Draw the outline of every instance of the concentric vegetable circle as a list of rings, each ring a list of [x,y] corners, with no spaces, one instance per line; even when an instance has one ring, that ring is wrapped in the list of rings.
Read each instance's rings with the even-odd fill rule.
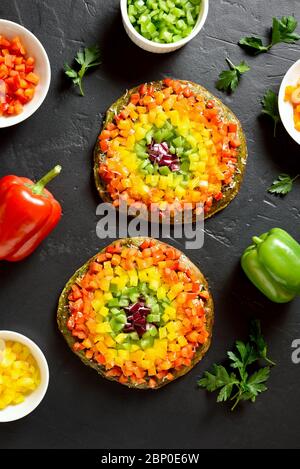
[[[213,317],[213,304],[206,280],[197,268],[178,250],[166,244],[150,238],[134,238],[114,242],[90,261],[72,277],[61,296],[58,313],[58,321],[60,329],[75,353],[87,364],[94,368],[105,377],[119,382],[130,387],[145,388],[156,388],[166,384],[188,371],[202,358],[210,345]]]
[[[145,204],[149,211],[158,212],[162,218],[168,213],[172,217],[183,209],[186,204],[191,204],[195,210],[198,203],[203,203],[206,217],[224,208],[237,193],[246,162],[247,150],[244,136],[239,122],[231,111],[202,87],[188,82],[166,79],[162,82],[145,84],[129,92],[109,109],[95,152],[95,176],[98,189],[104,200],[110,200],[117,208],[123,200],[127,205],[139,208],[141,203]]]

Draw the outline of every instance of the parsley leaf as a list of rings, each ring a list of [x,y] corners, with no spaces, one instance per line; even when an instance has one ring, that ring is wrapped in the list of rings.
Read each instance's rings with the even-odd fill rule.
[[[300,39],[300,35],[295,32],[298,24],[294,16],[284,16],[280,19],[273,17],[273,22],[271,30],[272,31],[271,38],[271,42],[265,46],[261,38],[254,36],[248,37],[244,37],[239,41],[239,45],[247,50],[249,53],[256,54],[267,52],[275,45],[281,43],[294,43]]]
[[[251,322],[249,343],[245,343],[241,341],[237,341],[235,345],[235,352],[231,351],[227,354],[231,362],[230,367],[238,371],[239,377],[235,372],[231,372],[223,366],[214,364],[211,372],[206,371],[203,378],[198,381],[198,385],[210,392],[219,391],[217,402],[222,402],[230,400],[235,401],[232,407],[233,411],[240,401],[248,401],[255,402],[258,395],[268,389],[265,384],[268,379],[270,374],[270,366],[260,368],[256,371],[250,373],[249,368],[252,364],[262,359],[271,365],[275,365],[267,356],[267,346],[261,332],[260,322],[257,320]],[[234,388],[236,393],[232,396]]]
[[[300,35],[294,32],[296,29],[298,24],[296,20],[293,16],[283,16],[281,19],[273,18],[272,35],[272,40],[271,42],[272,46],[281,42],[288,43],[294,43],[300,39]]]
[[[263,108],[262,113],[272,118],[274,122],[274,138],[276,135],[277,125],[280,121],[279,109],[278,104],[278,99],[277,95],[274,91],[270,90],[268,90],[264,96],[262,102],[262,106]]]
[[[226,70],[220,73],[216,86],[218,90],[230,92],[234,92],[238,86],[241,76],[245,73],[250,70],[250,68],[247,63],[243,61],[238,65],[234,65],[228,57],[227,60],[230,70]]]
[[[293,182],[300,176],[298,175],[292,179],[288,174],[283,173],[279,175],[277,179],[273,181],[272,185],[268,188],[268,192],[279,195],[283,196],[287,194],[291,191],[293,186]]]
[[[101,64],[100,57],[100,50],[98,46],[91,46],[93,47],[85,48],[77,52],[75,60],[81,67],[79,71],[73,69],[67,64],[64,65],[65,74],[72,79],[73,83],[79,87],[81,95],[84,96],[84,93],[82,85],[82,81],[84,76],[86,72],[89,68],[95,67]]]
[[[270,49],[269,48],[268,46],[264,46],[262,40],[257,37],[254,36],[250,37],[246,37],[242,38],[239,42],[239,45],[244,48],[249,52],[253,54],[258,54],[262,52],[266,52]]]
[[[268,379],[270,375],[270,367],[265,367],[260,369],[256,372],[250,376],[250,377],[247,381],[244,386],[244,390],[239,396],[239,400],[251,400],[251,402],[255,402],[258,395],[263,392],[267,390],[265,383]]]
[[[198,381],[198,385],[205,388],[211,392],[221,389],[218,396],[217,401],[218,402],[226,401],[231,397],[233,386],[238,384],[239,381],[234,373],[229,374],[223,366],[219,365],[214,365],[212,372],[205,372],[203,378]]]

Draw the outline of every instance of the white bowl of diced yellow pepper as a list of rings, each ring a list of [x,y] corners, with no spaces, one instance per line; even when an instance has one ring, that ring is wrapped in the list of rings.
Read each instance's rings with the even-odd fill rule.
[[[23,418],[32,412],[40,403],[44,397],[48,387],[49,379],[49,369],[44,354],[34,342],[25,336],[16,332],[8,331],[0,331],[0,422],[11,422]]]

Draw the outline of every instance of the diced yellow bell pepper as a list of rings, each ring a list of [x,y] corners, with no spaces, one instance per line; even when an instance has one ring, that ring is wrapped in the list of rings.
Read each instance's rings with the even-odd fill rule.
[[[119,344],[123,343],[127,336],[125,333],[121,333],[117,335],[115,339],[115,341]]]
[[[99,281],[99,286],[103,291],[108,292],[110,287],[110,280],[106,278],[104,278]]]
[[[138,351],[132,352],[130,353],[130,357],[132,361],[139,362],[144,359],[145,355],[145,352],[141,350],[136,350]]]
[[[117,355],[114,359],[115,365],[120,366],[118,367],[123,367],[124,363],[124,359],[118,356]]]
[[[154,123],[156,118],[157,113],[157,109],[155,108],[152,109],[151,108],[148,114],[148,118],[150,123]]]
[[[165,311],[163,311],[167,314],[168,314],[170,320],[172,320],[176,319],[176,308],[175,308],[171,306],[166,306]]]
[[[168,112],[168,116],[170,119],[173,126],[178,127],[180,123],[180,118],[179,114],[177,110],[173,110]]]
[[[151,366],[148,370],[148,375],[151,376],[155,376],[157,372],[155,366]]]
[[[183,347],[187,345],[188,343],[185,337],[183,336],[179,336],[177,340],[179,345],[181,346],[179,347]]]
[[[129,351],[125,350],[118,350],[118,356],[123,359],[125,360],[129,360]]]
[[[92,343],[91,343],[90,339],[86,338],[88,339],[86,339],[81,343],[83,344],[85,348],[90,348],[92,347]]]
[[[121,276],[125,274],[126,276],[126,271],[119,265],[115,267],[114,272],[116,275]]]
[[[146,114],[147,112],[147,108],[144,106],[137,106],[136,109],[139,114]]]
[[[192,153],[189,157],[190,162],[193,163],[198,162],[200,158],[200,155],[197,153]],[[191,168],[191,165],[190,166]]]
[[[149,360],[144,359],[144,360],[141,361],[140,364],[143,369],[148,369],[152,366],[153,366],[152,362]]]
[[[139,117],[139,121],[142,123],[140,124],[147,125],[149,122],[148,114],[140,114]]]
[[[176,185],[175,189],[175,193],[176,197],[180,199],[185,197],[186,193],[186,189],[179,185]]]
[[[158,279],[154,280],[154,279],[149,282],[149,288],[152,290],[156,292],[158,289],[160,284],[160,280]]]
[[[140,348],[139,346],[135,344],[131,344],[130,349],[131,352],[134,352],[140,349]]]
[[[131,150],[135,149],[134,148],[135,142],[135,135],[133,134],[134,135],[130,135],[127,139],[126,143],[126,147]]]
[[[168,347],[171,352],[178,352],[180,349],[181,348],[180,345],[177,344],[172,342],[172,343],[169,344],[169,347]]]
[[[138,284],[138,276],[136,270],[134,269],[135,270],[128,271],[129,277],[129,282],[130,286],[137,286]]]
[[[166,324],[169,320],[169,315],[165,313],[162,315],[163,322],[164,321]]]
[[[130,130],[130,129],[132,125],[131,121],[128,119],[124,119],[126,120],[120,120],[118,124],[119,129],[124,130]]]
[[[113,297],[112,293],[110,292],[108,292],[104,294],[103,297],[103,298],[106,302],[112,299]]]
[[[113,349],[107,349],[105,356],[105,357],[108,363],[109,362],[110,362],[114,360],[117,355],[117,351]]]
[[[96,328],[96,333],[108,333],[112,331],[111,327],[109,323],[110,322],[104,322],[102,323],[97,325]]]
[[[91,304],[95,312],[98,312],[101,308],[103,305],[103,301],[104,300],[96,299],[92,301]]]
[[[115,345],[115,341],[111,336],[107,335],[105,338],[104,342],[106,346],[107,345],[109,347],[114,347]]]
[[[157,291],[157,297],[159,300],[164,299],[166,298],[167,290],[168,289],[164,286],[160,286]]]
[[[174,300],[179,293],[184,290],[184,285],[182,283],[178,283],[174,285],[173,285],[169,291],[167,296],[171,301]]]
[[[146,129],[140,126],[138,127],[136,127],[135,134],[135,138],[138,143],[139,141],[144,139],[146,135],[147,131]]]
[[[108,350],[108,349],[104,343],[103,341],[98,341],[100,342],[97,342],[96,346],[97,350],[105,356]]]
[[[168,189],[169,181],[167,176],[160,176],[159,181],[159,185],[158,183],[159,189],[164,190]]]
[[[166,338],[167,336],[167,329],[164,325],[164,327],[160,327],[159,330],[159,338],[162,339]]]
[[[139,280],[142,282],[147,282],[148,280],[148,276],[146,271],[145,269],[143,270],[138,271]]]
[[[104,298],[103,292],[100,290],[96,290],[94,295],[94,299],[97,300],[103,300]]]
[[[103,306],[99,309],[98,313],[99,311],[99,314],[103,317],[107,317],[109,313],[109,309],[107,307]]]

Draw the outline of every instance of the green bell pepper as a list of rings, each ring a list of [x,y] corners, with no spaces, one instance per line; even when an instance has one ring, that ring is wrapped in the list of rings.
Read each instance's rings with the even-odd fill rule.
[[[274,228],[258,237],[254,236],[252,239],[254,244],[248,247],[241,258],[241,264],[244,271],[253,284],[266,296],[272,301],[278,303],[285,303],[290,301],[300,294],[300,244],[285,231],[279,228]]]

